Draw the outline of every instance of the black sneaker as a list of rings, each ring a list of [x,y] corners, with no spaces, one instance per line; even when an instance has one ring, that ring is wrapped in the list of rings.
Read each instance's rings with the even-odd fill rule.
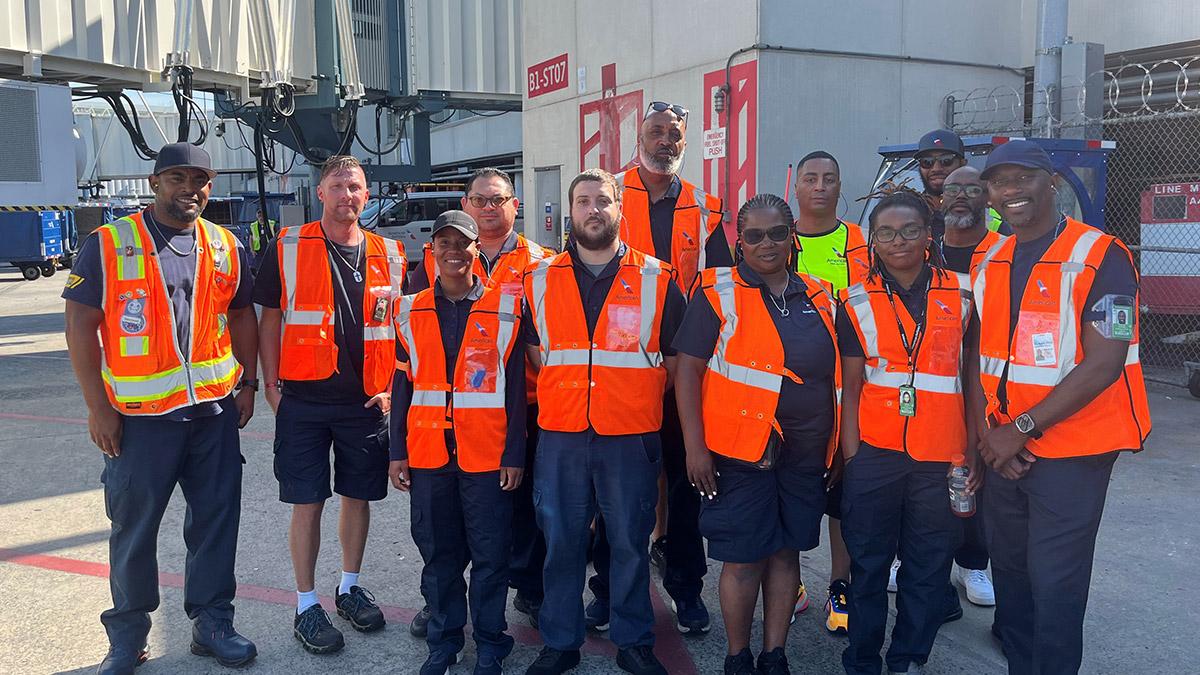
[[[576,650],[560,651],[547,647],[543,647],[536,660],[526,669],[526,675],[560,675],[567,672],[579,664],[580,660],[580,652]]]
[[[419,670],[419,675],[446,675],[449,671],[449,667],[457,663],[457,653],[446,652],[442,651],[431,652]]]
[[[513,606],[515,610],[527,616],[531,625],[536,628],[538,625],[538,619],[542,603],[542,598],[533,598],[519,591],[517,591],[513,599]]]
[[[325,654],[340,651],[344,646],[344,638],[341,632],[333,626],[327,613],[320,604],[316,604],[295,617],[294,626],[294,635],[302,645],[304,649],[314,654]]]
[[[427,637],[427,630],[428,624],[431,618],[431,611],[428,605],[425,605],[412,619],[409,626],[409,631],[412,636],[423,639]]]
[[[946,592],[946,608],[944,617],[942,621],[943,624],[955,621],[962,618],[964,614],[960,599],[956,588],[952,585],[948,585]]]
[[[758,675],[755,665],[753,656],[749,648],[745,648],[736,655],[726,655],[724,663],[724,675]]]
[[[654,655],[652,647],[647,645],[642,645],[629,648],[623,648],[618,650],[616,662],[621,669],[635,675],[667,675],[667,671]]]
[[[666,535],[659,537],[653,541],[649,549],[650,561],[652,565],[658,569],[660,573],[665,573],[665,549]]]
[[[783,647],[778,647],[770,652],[764,651],[759,655],[757,663],[758,675],[790,675],[790,671]]]
[[[710,628],[710,616],[704,602],[699,596],[693,599],[680,601],[672,600],[672,606],[677,618],[677,627],[680,633],[687,635],[699,635],[707,632]]]
[[[335,600],[337,615],[349,621],[354,629],[361,632],[371,632],[383,628],[386,622],[382,612],[376,603],[372,593],[360,586],[353,585],[348,593],[342,594],[337,591],[341,589],[335,589],[336,602]]]
[[[610,607],[608,603],[595,597],[585,608],[585,625],[588,629],[600,632],[605,631],[609,628],[610,618]]]

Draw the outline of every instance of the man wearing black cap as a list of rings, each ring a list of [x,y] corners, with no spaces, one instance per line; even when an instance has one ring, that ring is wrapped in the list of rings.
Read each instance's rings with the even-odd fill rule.
[[[438,268],[433,287],[401,299],[396,314],[397,345],[391,421],[389,477],[395,489],[411,492],[411,532],[424,560],[421,589],[430,613],[426,638],[430,654],[420,671],[423,675],[443,675],[463,649],[469,593],[463,577],[468,562],[471,566],[469,605],[477,656],[475,675],[498,675],[513,645],[505,619],[514,491],[522,481],[525,462],[525,348],[519,342],[520,298],[499,287],[489,288],[473,270],[479,255],[477,223],[466,212],[446,211],[435,220],[430,251]]]
[[[941,208],[943,188],[946,178],[956,169],[966,164],[964,145],[959,136],[952,131],[944,129],[937,129],[922,136],[915,156],[922,181],[924,194],[934,214],[931,224],[934,240],[940,243],[944,235],[945,227]]]
[[[988,252],[973,274],[973,289],[981,326],[977,345],[979,384],[968,396],[980,435],[979,453],[988,466],[982,508],[996,591],[995,634],[1001,642],[1011,673],[1078,673],[1082,658],[1082,630],[1090,583],[1095,544],[1111,472],[1119,451],[1140,451],[1151,425],[1138,351],[1137,280],[1129,250],[1119,240],[1058,212],[1051,159],[1030,141],[1016,140],[999,145],[989,156],[982,178],[987,182],[989,199],[1015,234]]]
[[[111,607],[101,615],[111,648],[97,671],[103,674],[130,673],[144,659],[151,614],[159,605],[156,547],[159,524],[176,484],[181,487],[189,512],[183,531],[188,555],[185,572],[185,610],[194,623],[192,653],[213,656],[224,666],[239,666],[256,658],[256,646],[233,629],[234,567],[240,512],[242,466],[238,430],[251,419],[256,388],[257,329],[250,296],[252,280],[248,255],[229,231],[201,219],[216,173],[205,150],[185,142],[163,146],[149,180],[156,201],[143,211],[104,226],[85,241],[65,288],[68,351],[89,411],[89,436],[104,454],[105,504],[112,526],[109,542]]]

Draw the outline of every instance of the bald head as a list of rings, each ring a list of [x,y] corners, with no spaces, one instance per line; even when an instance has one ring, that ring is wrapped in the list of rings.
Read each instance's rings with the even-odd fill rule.
[[[988,195],[978,169],[967,164],[954,170],[946,177],[943,187],[942,211],[947,228],[968,229],[984,226]]]
[[[676,174],[681,166],[686,145],[686,118],[679,117],[673,111],[669,110],[651,112],[643,121],[639,130],[638,143],[639,164],[645,169],[659,175]]]

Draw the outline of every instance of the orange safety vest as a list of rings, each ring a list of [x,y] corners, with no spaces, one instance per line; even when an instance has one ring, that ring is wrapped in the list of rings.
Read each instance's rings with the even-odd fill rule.
[[[764,303],[760,289],[745,282],[736,268],[714,268],[701,271],[700,287],[722,324],[713,356],[709,359],[702,386],[702,412],[706,446],[722,456],[753,462],[760,460],[772,428],[783,433],[775,416],[784,376],[802,384],[799,377],[785,367],[783,345],[775,324]],[[837,448],[841,408],[842,378],[834,327],[832,286],[808,275],[798,275],[809,288],[808,298],[817,310],[834,344],[835,358],[833,398],[835,403],[834,423],[827,447],[826,461],[828,467]]]
[[[522,278],[527,267],[532,263],[551,256],[553,252],[537,244],[518,234],[516,247],[512,250],[501,254],[492,266],[491,275],[486,272],[482,260],[482,253],[477,257],[472,269],[473,273],[491,287],[498,287],[508,293],[520,296],[522,292]],[[439,273],[436,263],[433,257],[431,243],[427,242],[423,247],[422,265],[431,288]]]
[[[1085,358],[1080,320],[1098,268],[1110,247],[1116,245],[1133,259],[1121,240],[1068,217],[1065,227],[1032,270],[1023,293],[1017,326],[1010,331],[1010,302],[1011,266],[1016,240],[1012,236],[989,252],[972,276],[980,320],[980,377],[986,398],[988,416],[1003,425],[1040,403]],[[1134,299],[1134,331],[1121,377],[1079,411],[1045,430],[1040,439],[1028,439],[1024,445],[1036,456],[1051,458],[1083,456],[1131,449],[1140,450],[1152,427],[1139,354],[1139,328],[1136,316],[1138,301]],[[998,386],[1007,368],[1007,413],[1001,410]],[[1043,335],[1051,342],[1034,349],[1034,337]]]
[[[841,257],[846,260],[846,287],[862,282],[870,272],[870,262],[868,248],[860,226],[855,223],[839,220],[840,224],[845,226],[846,232],[846,237],[840,252]],[[797,233],[794,238],[797,251],[795,255],[795,269],[797,274],[806,275],[800,253],[804,249],[802,244],[803,238]],[[833,284],[833,280],[825,279],[829,282]]]
[[[899,298],[891,302],[881,277],[872,278],[842,291],[843,305],[866,355],[865,376],[859,403],[860,440],[879,448],[907,452],[914,460],[947,462],[966,449],[967,441],[961,371],[964,337],[970,317],[971,296],[966,275],[934,269],[926,299],[924,330],[911,363],[896,323],[902,323],[907,339],[912,340],[916,330],[915,321]],[[899,407],[900,386],[911,385],[916,393],[916,415],[911,417],[901,415]]]
[[[103,226],[97,231],[104,282],[103,301],[104,319],[99,328],[103,353],[101,372],[110,403],[123,415],[162,415],[189,405],[225,398],[233,389],[243,370],[232,353],[227,311],[241,280],[236,240],[230,231],[201,219],[196,228],[196,271],[191,308],[189,351],[185,356],[178,343],[173,310],[151,235],[140,212]]]
[[[688,181],[680,179],[681,189],[674,212],[670,263],[679,276],[681,288],[690,289],[698,271],[706,267],[706,246],[708,238],[722,225],[722,204],[720,199],[706,193]],[[634,168],[615,176],[622,189],[622,219],[619,238],[629,246],[650,256],[656,255],[650,221],[650,207],[649,194],[641,180],[638,168]]]
[[[667,376],[659,340],[662,311],[671,277],[671,266],[627,246],[592,335],[590,335],[569,251],[538,262],[525,274],[525,291],[530,314],[539,336],[542,365],[538,378],[539,427],[550,431],[579,432],[591,427],[602,436],[658,432],[662,425],[662,402]]]
[[[409,459],[411,468],[433,469],[444,466],[450,461],[444,431],[454,430],[459,468],[471,473],[499,470],[509,421],[505,403],[506,363],[515,345],[521,298],[497,289],[487,289],[472,306],[467,321],[467,328],[454,367],[453,384],[447,382],[446,356],[435,304],[434,290],[430,288],[400,299],[395,319],[396,334],[409,356],[407,368],[413,387],[413,395],[407,416]]]
[[[970,272],[973,274],[975,270],[982,261],[991,248],[1007,238],[994,231],[988,230],[973,252],[970,264]]]
[[[314,221],[301,226],[282,229],[277,239],[282,286],[280,305],[283,311],[283,330],[279,369],[280,380],[317,381],[332,377],[337,365],[337,347],[334,335],[335,308],[328,245],[320,221]],[[400,296],[407,263],[401,243],[364,231],[366,249],[364,295],[362,320],[364,349],[363,377],[364,391],[368,397],[389,391],[395,366],[393,315],[394,300]]]

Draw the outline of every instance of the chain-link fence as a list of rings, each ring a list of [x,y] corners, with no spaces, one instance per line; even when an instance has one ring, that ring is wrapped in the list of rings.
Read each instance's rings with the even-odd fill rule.
[[[946,100],[948,119],[960,134],[997,134],[1036,137],[1053,128],[1058,136],[1109,140],[1116,143],[1107,165],[1104,227],[1130,245],[1141,279],[1142,359],[1148,379],[1189,387],[1193,395],[1200,397],[1200,56],[1187,59],[1171,59],[1145,64],[1125,64],[1104,71],[1101,114],[1081,115],[1087,93],[1083,85],[1061,91],[1064,108],[1076,111],[1069,119],[1035,118],[1026,101],[1040,101],[1038,91],[1018,92],[1010,88],[951,93]]]

